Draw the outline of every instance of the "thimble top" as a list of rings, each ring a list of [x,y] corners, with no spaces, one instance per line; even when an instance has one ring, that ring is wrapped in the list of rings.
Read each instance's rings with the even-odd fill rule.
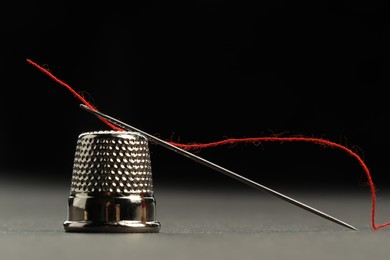
[[[71,193],[92,193],[111,192],[131,194],[134,193],[144,193],[153,194],[153,186],[150,156],[147,138],[138,132],[114,131],[96,131],[83,133],[79,135],[77,142],[74,160],[71,187]]]

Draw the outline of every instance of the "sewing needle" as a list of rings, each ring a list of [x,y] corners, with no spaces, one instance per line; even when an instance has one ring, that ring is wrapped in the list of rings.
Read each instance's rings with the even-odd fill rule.
[[[175,146],[165,141],[136,128],[110,116],[101,112],[94,110],[83,104],[80,104],[80,107],[98,117],[104,118],[109,122],[125,130],[138,132],[146,136],[148,140],[180,154],[186,157],[228,176],[234,179],[250,186],[256,189],[266,192],[303,209],[336,223],[349,228],[353,230],[357,230],[356,228],[349,224],[325,213],[307,205],[283,194],[251,180],[236,173],[232,171],[222,167],[214,163],[204,159],[185,150]]]

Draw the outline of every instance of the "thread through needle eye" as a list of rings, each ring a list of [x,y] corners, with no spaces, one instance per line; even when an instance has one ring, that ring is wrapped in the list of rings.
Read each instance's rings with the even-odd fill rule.
[[[329,220],[333,222],[343,226],[356,231],[358,229],[353,226],[349,224],[323,212],[285,195],[238,174],[234,172],[202,158],[185,150],[171,144],[163,140],[132,126],[99,111],[94,110],[83,104],[79,104],[81,108],[95,115],[95,116],[103,118],[109,122],[127,131],[135,131],[140,133],[147,137],[147,139],[151,142],[162,146],[194,161],[215,170],[232,178],[256,189],[266,192],[303,209],[307,211]]]

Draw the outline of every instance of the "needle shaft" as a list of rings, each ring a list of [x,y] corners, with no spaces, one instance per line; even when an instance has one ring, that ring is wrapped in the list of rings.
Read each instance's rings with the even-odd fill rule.
[[[118,120],[106,114],[100,112],[96,110],[93,110],[86,106],[81,103],[80,107],[98,117],[104,118],[109,122],[127,131],[133,131],[138,132],[144,135],[147,139],[153,143],[160,145],[168,149],[178,153],[194,161],[206,166],[230,177],[234,179],[250,186],[258,190],[264,191],[281,199],[292,204],[317,215],[333,222],[349,228],[353,230],[357,230],[356,228],[349,224],[325,213],[307,205],[283,194],[251,180],[234,172],[202,158],[187,151],[171,144],[163,140],[158,138],[132,126]]]

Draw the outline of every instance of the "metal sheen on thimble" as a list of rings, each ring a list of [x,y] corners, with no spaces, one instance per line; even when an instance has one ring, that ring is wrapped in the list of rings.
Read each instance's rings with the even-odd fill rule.
[[[63,225],[66,232],[119,232],[138,233],[142,232],[153,233],[159,232],[161,225],[156,219],[156,202],[154,197],[150,155],[147,138],[138,132],[120,131],[97,131],[83,133],[78,136],[73,166],[70,195],[68,199],[68,216]]]

